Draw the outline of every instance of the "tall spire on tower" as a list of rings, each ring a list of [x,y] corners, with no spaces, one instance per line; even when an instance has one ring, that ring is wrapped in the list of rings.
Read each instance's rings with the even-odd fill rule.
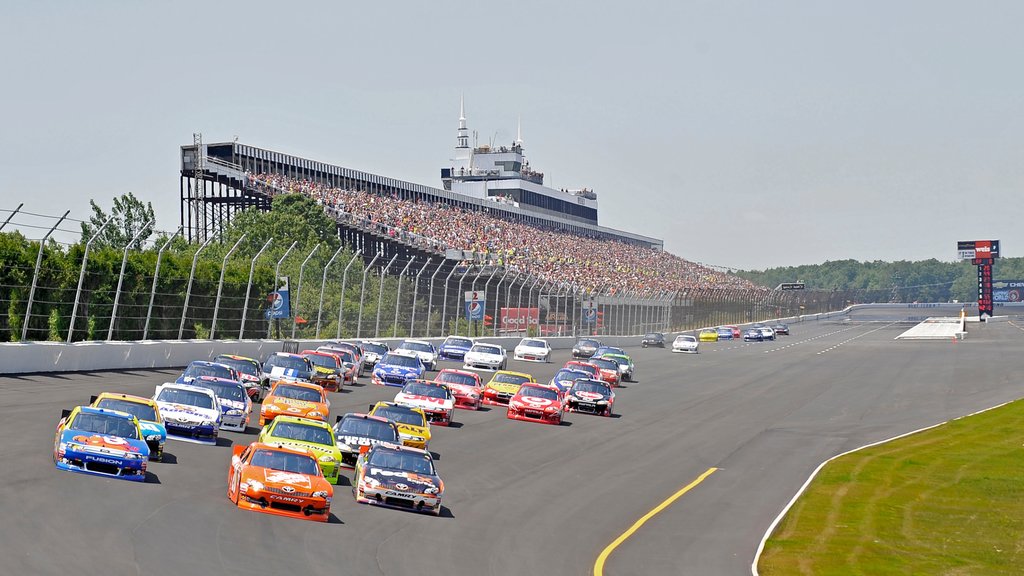
[[[517,120],[517,135],[515,143],[518,147],[521,147],[523,143],[521,136],[521,115]]]
[[[456,148],[468,148],[468,132],[466,124],[466,120],[464,110],[464,95],[460,95],[460,113],[459,124]]]

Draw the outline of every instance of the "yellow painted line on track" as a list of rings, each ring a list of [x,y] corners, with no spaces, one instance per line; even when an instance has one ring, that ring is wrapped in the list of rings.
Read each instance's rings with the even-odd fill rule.
[[[611,553],[650,519],[669,506],[686,493],[694,488],[718,469],[713,467],[703,473],[690,483],[678,491],[642,517],[604,549],[598,557],[595,563],[593,572],[594,576],[603,576],[604,565]]]

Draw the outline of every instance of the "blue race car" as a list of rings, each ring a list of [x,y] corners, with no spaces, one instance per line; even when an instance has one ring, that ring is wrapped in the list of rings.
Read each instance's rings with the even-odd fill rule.
[[[377,385],[403,387],[408,380],[421,379],[426,369],[419,357],[412,353],[406,353],[391,351],[384,355],[374,368],[370,380]]]
[[[59,469],[142,482],[146,481],[146,470],[151,451],[142,435],[138,420],[130,414],[115,410],[81,406],[63,411],[57,427],[53,456],[54,464]]]
[[[732,329],[728,327],[722,326],[717,328],[718,336],[719,340],[732,340],[734,336]]]
[[[220,429],[245,432],[250,419],[252,403],[246,392],[245,387],[237,381],[206,376],[201,376],[193,381],[191,385],[212,390],[217,397],[222,413]]]
[[[228,379],[241,382],[240,376],[236,370],[230,366],[223,364],[207,361],[192,361],[182,374],[175,381],[175,383],[182,384],[189,384],[198,377],[205,376]]]
[[[588,379],[593,378],[592,374],[581,370],[577,370],[569,368],[561,368],[550,381],[550,385],[555,386],[563,394],[569,390],[577,379]]]
[[[473,342],[470,338],[454,336],[449,336],[440,346],[438,350],[438,355],[440,359],[455,360],[463,360],[466,353],[473,347]]]
[[[760,329],[755,328],[751,328],[746,330],[743,334],[743,341],[764,341],[764,335]]]

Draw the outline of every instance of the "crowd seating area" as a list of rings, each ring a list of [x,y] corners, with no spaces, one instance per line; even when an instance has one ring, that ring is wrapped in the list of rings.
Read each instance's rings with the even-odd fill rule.
[[[293,179],[275,174],[250,175],[251,182],[264,186],[271,193],[300,193],[309,195],[334,215],[379,228],[442,253],[447,249],[457,249],[489,255],[491,261],[545,280],[596,292],[642,292],[650,295],[687,289],[723,288],[738,289],[759,289],[755,285],[741,278],[694,263],[664,251],[651,249],[623,242],[574,234],[501,219],[482,212],[468,211],[442,203],[420,202],[358,191],[333,188],[317,182]]]

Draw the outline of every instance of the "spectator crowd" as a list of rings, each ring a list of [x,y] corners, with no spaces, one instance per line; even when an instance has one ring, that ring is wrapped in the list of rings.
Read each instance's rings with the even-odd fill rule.
[[[690,289],[722,288],[751,290],[760,288],[746,280],[684,259],[664,251],[616,240],[582,235],[498,218],[485,212],[467,210],[440,202],[433,203],[365,192],[335,188],[314,181],[293,179],[277,174],[250,175],[250,182],[266,187],[270,193],[302,193],[312,197],[334,216],[377,229],[441,253],[448,249],[471,251],[493,263],[552,282],[594,293],[641,292],[652,295]]]

